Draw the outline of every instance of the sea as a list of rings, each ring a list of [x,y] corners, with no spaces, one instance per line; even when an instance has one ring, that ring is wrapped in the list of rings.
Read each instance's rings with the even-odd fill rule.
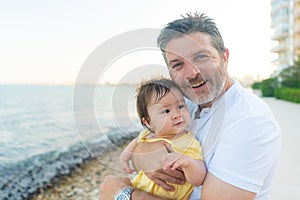
[[[136,134],[142,128],[138,119],[135,108],[135,85],[82,85],[78,86],[18,85],[0,85],[0,199],[28,199],[41,188],[43,188],[63,175],[68,175],[72,170],[88,160],[106,152],[113,148],[118,148],[118,142],[124,138],[133,138]]]

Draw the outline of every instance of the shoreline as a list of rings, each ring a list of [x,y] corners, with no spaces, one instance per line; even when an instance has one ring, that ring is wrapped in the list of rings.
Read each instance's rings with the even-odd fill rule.
[[[0,199],[74,199],[74,197],[79,196],[77,199],[97,199],[92,197],[99,192],[95,191],[106,174],[102,174],[108,170],[107,174],[126,175],[119,170],[118,158],[125,145],[139,133],[133,130],[126,132],[122,131],[110,131],[105,137],[101,136],[86,141],[84,145],[79,142],[62,150],[52,151],[36,156],[19,163],[8,169],[10,173],[3,174],[3,169],[2,171],[0,183],[1,188]],[[87,195],[92,196],[88,198]]]
[[[59,179],[53,183],[49,184],[48,188],[41,189],[34,195],[32,196],[31,200],[45,200],[43,199],[59,200],[63,199],[70,200],[70,199],[83,200],[89,199],[90,200],[98,200],[99,186],[103,180],[105,176],[109,174],[118,175],[128,176],[127,174],[120,171],[119,168],[119,163],[118,165],[120,151],[113,149],[104,155],[90,160],[78,167],[69,175],[64,176]],[[106,165],[102,163],[109,163],[110,167]],[[111,166],[116,166],[114,170]]]
[[[39,188],[37,191],[30,195],[27,199],[40,200],[50,199],[53,200],[59,200],[63,199],[68,200],[72,199],[81,200],[92,199],[98,200],[99,186],[103,180],[105,176],[109,174],[115,175],[130,176],[119,169],[119,156],[124,147],[135,137],[138,135],[139,131],[128,131],[127,134],[120,134],[120,132],[112,132],[106,135],[110,143],[101,140],[94,144],[90,144],[93,152],[95,156],[88,159],[79,165],[74,166],[73,170],[68,174],[57,177],[44,187]]]

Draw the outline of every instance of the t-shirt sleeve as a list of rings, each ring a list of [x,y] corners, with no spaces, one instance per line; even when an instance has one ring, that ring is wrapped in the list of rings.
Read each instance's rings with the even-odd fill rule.
[[[203,157],[202,147],[198,140],[197,141],[194,137],[192,140],[192,144],[191,147],[192,147],[188,154],[194,159],[197,160],[201,160],[205,159]]]
[[[258,193],[267,174],[272,170],[280,152],[280,131],[275,121],[265,116],[258,116],[252,115],[240,119],[234,122],[229,123],[231,126],[224,126],[223,133],[221,138],[215,147],[215,152],[212,158],[209,160],[208,171],[220,179],[234,186],[253,192]]]

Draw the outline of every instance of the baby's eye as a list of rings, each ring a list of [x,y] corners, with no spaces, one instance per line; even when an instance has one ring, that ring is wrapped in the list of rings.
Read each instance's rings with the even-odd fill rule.
[[[167,109],[162,112],[164,113],[169,113],[170,111],[171,110]]]

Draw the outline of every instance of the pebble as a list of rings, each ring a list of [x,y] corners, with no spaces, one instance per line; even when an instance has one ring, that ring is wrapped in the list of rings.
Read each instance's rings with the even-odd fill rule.
[[[48,188],[42,190],[31,199],[34,200],[43,200],[47,199],[56,200],[98,200],[99,186],[104,177],[109,174],[120,175],[126,176],[127,175],[119,170],[120,169],[111,166],[118,166],[118,160],[120,152],[120,149],[116,149],[103,156],[99,157],[91,160],[85,163],[81,166],[75,169],[73,173],[69,176],[62,178],[56,182],[51,184]]]

